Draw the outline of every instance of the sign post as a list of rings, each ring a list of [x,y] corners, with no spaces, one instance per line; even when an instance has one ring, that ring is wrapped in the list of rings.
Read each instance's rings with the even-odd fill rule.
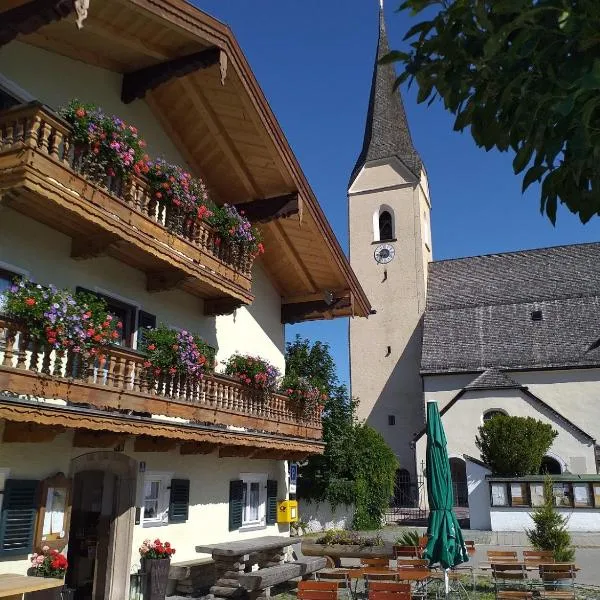
[[[297,463],[290,463],[289,468],[289,493],[295,495],[297,492],[297,481],[298,467]]]

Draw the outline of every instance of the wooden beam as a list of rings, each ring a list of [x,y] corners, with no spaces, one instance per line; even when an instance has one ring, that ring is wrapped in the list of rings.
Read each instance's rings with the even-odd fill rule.
[[[246,217],[254,223],[266,223],[278,219],[283,219],[299,213],[299,200],[298,193],[296,192],[290,194],[264,199],[255,200],[250,202],[237,204],[235,208],[239,211],[243,212]]]
[[[251,457],[256,450],[256,448],[252,446],[220,446],[219,449],[219,458],[232,457]]]
[[[180,80],[185,93],[190,99],[195,108],[202,115],[203,119],[240,180],[247,192],[250,198],[260,197],[263,195],[249,170],[245,164],[239,152],[201,90],[186,78]]]
[[[123,445],[127,439],[127,435],[105,431],[97,431],[91,430],[79,429],[74,432],[73,443],[73,447],[98,448],[113,448],[116,446]]]
[[[351,293],[350,290],[345,290],[325,290],[316,293],[297,296],[284,297],[282,300],[282,304],[294,304],[312,301],[325,300],[325,293],[331,293],[333,299],[337,299],[341,298],[350,297]]]
[[[272,221],[267,225],[280,246],[283,253],[288,259],[295,272],[308,291],[317,292],[318,289],[310,274],[306,268],[297,252],[292,245],[290,240],[279,221]]]
[[[214,316],[231,314],[236,310],[245,305],[243,302],[235,298],[224,297],[212,300],[204,300],[204,316]]]
[[[128,73],[123,76],[121,99],[126,105],[137,99],[143,98],[147,92],[172,79],[182,77],[198,70],[208,68],[219,63],[223,64],[225,54],[217,47],[210,48],[185,56],[175,58]]]
[[[135,437],[134,446],[134,452],[167,452],[174,449],[177,445],[177,440],[168,438],[152,437],[146,436]]]
[[[282,305],[281,314],[281,322],[287,324],[297,323],[311,318],[315,318],[314,315],[321,315],[325,318],[332,318],[334,311],[341,309],[351,307],[351,298],[338,298],[329,304],[324,301],[318,301],[302,302],[294,304],[286,304]]]
[[[60,20],[71,14],[75,8],[73,0],[31,0],[31,1],[3,12],[0,17],[0,46],[3,46],[21,34],[29,34],[52,22]]]
[[[148,292],[156,292],[172,290],[178,287],[184,283],[193,279],[177,269],[167,269],[160,271],[153,271],[146,274],[147,283],[146,287]]]
[[[181,444],[180,449],[180,455],[203,455],[210,454],[217,449],[217,445],[207,442],[186,442]]]
[[[16,443],[20,442],[37,443],[53,441],[58,434],[64,433],[65,427],[42,425],[37,423],[29,422],[6,421],[4,428],[2,441],[6,443]]]
[[[88,259],[107,255],[110,248],[118,246],[122,241],[117,235],[104,233],[96,235],[73,238],[71,245],[71,258],[78,260]]]

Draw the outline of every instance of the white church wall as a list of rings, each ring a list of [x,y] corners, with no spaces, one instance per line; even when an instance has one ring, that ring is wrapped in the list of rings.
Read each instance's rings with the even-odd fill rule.
[[[440,411],[467,385],[479,374],[471,373],[458,373],[460,374],[438,375],[426,375],[423,377],[424,399],[425,404],[429,400],[436,400]]]
[[[466,472],[467,476],[470,529],[479,530],[490,530],[491,526],[490,511],[490,496],[489,485],[484,477],[492,472],[489,469],[477,463],[471,461],[466,459]]]
[[[521,531],[532,528],[533,522],[531,515],[531,508],[515,508],[517,507],[503,508],[497,507],[491,509],[490,513],[491,531]],[[567,526],[569,531],[590,532],[596,532],[600,531],[600,511],[596,509],[568,509],[558,508],[558,512],[567,518]]]
[[[351,528],[355,510],[354,505],[342,505],[338,506],[334,509],[328,502],[311,502],[301,499],[299,501],[299,513],[301,521],[307,523],[307,532],[318,532],[333,529],[347,529]]]

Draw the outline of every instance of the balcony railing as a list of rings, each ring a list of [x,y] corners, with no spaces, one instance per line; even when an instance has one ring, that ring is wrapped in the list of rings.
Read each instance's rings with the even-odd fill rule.
[[[253,258],[232,246],[215,243],[215,231],[203,220],[186,224],[174,214],[172,208],[153,199],[149,194],[147,181],[142,177],[133,177],[126,183],[109,176],[100,182],[92,180],[79,170],[81,151],[72,144],[70,126],[46,107],[33,103],[16,107],[0,112],[0,191],[12,191],[16,195],[23,195],[14,203],[16,209],[64,229],[67,234],[79,231],[75,222],[69,230],[67,223],[75,218],[87,221],[86,227],[118,236],[125,242],[137,244],[137,250],[146,254],[145,260],[136,265],[149,271],[158,271],[161,265],[148,265],[148,253],[159,262],[170,254],[172,268],[195,271],[199,277],[227,278],[225,288],[238,286],[240,291],[230,294],[246,301],[251,301],[249,294]],[[21,190],[27,190],[28,196],[48,190],[48,199],[57,204],[53,215],[52,209],[40,210],[38,205],[30,207]],[[223,285],[212,291],[203,283],[201,295],[208,298],[225,296]],[[148,247],[146,235],[153,239],[156,247]],[[128,253],[128,261],[135,260],[135,253]],[[60,219],[60,208],[65,215],[64,224]],[[92,253],[94,244],[89,244]]]
[[[154,378],[143,365],[145,358],[137,352],[115,346],[109,348],[101,364],[96,360],[85,364],[80,355],[73,352],[50,350],[30,338],[22,327],[13,322],[0,317],[0,391],[45,398],[61,399],[70,404],[90,405],[101,410],[150,414],[181,418],[194,422],[237,427],[315,440],[321,440],[322,432],[320,413],[302,414],[299,406],[287,396],[274,394],[267,398],[258,397],[253,390],[226,376],[211,374],[192,380],[179,375],[164,375]]]

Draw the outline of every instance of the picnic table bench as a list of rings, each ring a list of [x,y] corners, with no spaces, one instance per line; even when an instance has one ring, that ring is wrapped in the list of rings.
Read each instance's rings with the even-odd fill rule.
[[[27,576],[16,574],[2,574],[0,577],[0,597],[4,600],[22,600],[23,594],[48,589],[61,587],[65,584],[62,579],[48,578],[43,578],[31,576]]]
[[[285,548],[295,543],[290,538],[278,536],[265,536],[257,538],[195,547],[198,552],[210,553],[214,562],[216,574],[216,580],[205,600],[226,600],[248,596],[253,599],[260,597],[270,597],[270,587],[298,577],[304,577],[326,566],[324,558],[304,557],[294,562],[285,563]],[[258,570],[252,570],[254,565],[258,565]]]

